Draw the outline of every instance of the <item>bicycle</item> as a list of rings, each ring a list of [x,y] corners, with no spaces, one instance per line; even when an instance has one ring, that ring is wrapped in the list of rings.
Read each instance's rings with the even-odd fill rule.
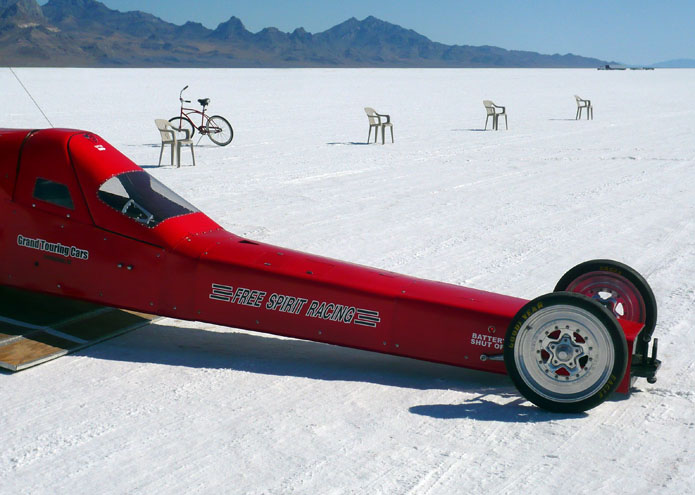
[[[198,99],[197,101],[202,107],[202,111],[192,108],[188,108],[184,107],[184,103],[191,103],[191,100],[184,100],[182,96],[183,92],[188,88],[187,84],[180,92],[179,98],[181,105],[179,117],[174,117],[168,120],[177,131],[187,134],[185,138],[192,138],[196,130],[202,135],[207,135],[212,142],[220,146],[226,146],[232,141],[234,133],[231,125],[224,117],[217,115],[209,116],[205,114],[206,108],[210,102],[210,98]],[[190,116],[198,113],[201,117],[200,126],[196,126]]]

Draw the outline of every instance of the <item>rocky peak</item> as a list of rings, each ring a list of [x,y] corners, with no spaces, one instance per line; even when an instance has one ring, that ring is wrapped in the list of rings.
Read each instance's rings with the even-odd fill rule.
[[[211,35],[212,38],[227,40],[232,40],[234,39],[248,41],[253,37],[252,33],[246,29],[242,22],[239,18],[232,16],[229,20],[218,25]]]
[[[55,22],[71,17],[76,18],[93,20],[110,12],[114,12],[102,3],[95,0],[49,0],[42,8],[44,15]]]
[[[372,16],[370,16],[360,21],[353,17],[315,36],[320,37],[329,42],[354,45],[366,45],[388,40],[391,42],[406,42],[411,44],[432,43],[429,39],[412,30],[406,29],[400,26],[383,21]]]
[[[44,24],[46,21],[41,9],[36,0],[0,0],[0,20],[7,22],[11,22],[21,27],[26,24]]]

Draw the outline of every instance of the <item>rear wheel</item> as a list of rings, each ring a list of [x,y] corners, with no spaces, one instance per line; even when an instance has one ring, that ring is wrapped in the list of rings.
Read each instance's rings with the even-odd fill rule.
[[[210,139],[216,144],[220,146],[226,146],[233,140],[233,131],[232,127],[226,119],[218,115],[216,115],[209,118],[206,125],[206,131]]]
[[[611,311],[617,319],[624,319],[645,324],[636,352],[646,354],[647,344],[651,339],[656,324],[657,312],[657,306],[655,297],[648,283],[637,271],[626,265],[612,260],[599,259],[585,262],[574,267],[561,277],[554,290],[580,293],[601,303]]]
[[[524,397],[538,406],[552,411],[576,413],[590,409],[602,403],[619,385],[626,371],[627,357],[627,344],[623,333],[615,317],[601,304],[583,295],[565,292],[557,292],[541,296],[527,303],[515,316],[506,333],[504,348],[504,360],[509,376]]]
[[[181,139],[192,138],[195,133],[195,127],[189,119],[185,117],[174,117],[168,120],[177,131],[177,139]],[[186,134],[186,129],[188,132],[188,137]]]

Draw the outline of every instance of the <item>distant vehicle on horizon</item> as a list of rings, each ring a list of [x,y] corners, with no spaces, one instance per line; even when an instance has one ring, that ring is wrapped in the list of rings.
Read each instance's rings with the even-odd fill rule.
[[[597,70],[624,70],[628,69],[628,67],[620,65],[607,64],[602,67],[598,67]],[[630,70],[654,70],[654,67],[629,67]]]
[[[599,67],[596,69],[601,70],[625,70],[628,68],[627,67],[619,65],[607,64],[602,67]]]

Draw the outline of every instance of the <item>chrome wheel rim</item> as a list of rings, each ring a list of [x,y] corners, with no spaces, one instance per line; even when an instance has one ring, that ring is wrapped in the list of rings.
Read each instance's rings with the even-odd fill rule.
[[[554,402],[577,402],[592,396],[602,389],[609,381],[615,360],[615,348],[608,330],[598,317],[588,311],[576,306],[566,305],[553,305],[545,308],[530,316],[519,330],[514,351],[514,357],[519,375],[526,385],[538,395]]]

